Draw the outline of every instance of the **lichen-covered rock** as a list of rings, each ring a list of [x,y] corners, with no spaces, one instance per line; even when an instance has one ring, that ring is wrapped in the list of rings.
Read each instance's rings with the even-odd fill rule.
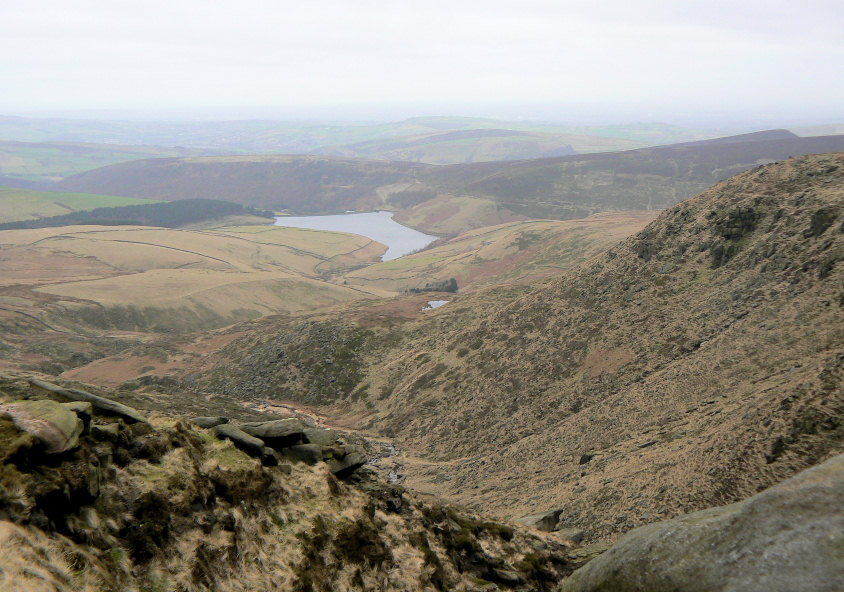
[[[239,449],[254,457],[261,458],[264,453],[265,444],[263,440],[250,435],[237,427],[229,424],[221,424],[213,428],[213,432],[218,438],[230,440]]]
[[[562,509],[557,509],[518,518],[516,521],[524,525],[546,532],[551,532],[555,530],[558,524],[558,520],[562,512]]]
[[[262,440],[269,446],[277,450],[300,443],[304,436],[304,426],[300,420],[293,418],[263,422],[246,423],[236,426],[244,432]]]
[[[620,539],[610,550],[573,573],[560,589],[565,592],[593,592],[611,590],[660,592],[664,591],[821,592],[844,591],[844,455],[840,455],[820,465],[802,472],[792,478],[742,502],[697,512],[668,521],[636,528]]]
[[[342,478],[350,475],[355,471],[366,463],[368,459],[362,447],[354,445],[347,445],[340,447],[331,447],[334,448],[340,448],[343,452],[342,456],[337,455],[326,460],[332,473],[338,477]]]
[[[191,418],[190,422],[195,425],[201,428],[209,429],[229,422],[229,418],[221,416],[203,416],[199,417],[195,417]]]
[[[0,406],[0,413],[6,413],[20,430],[32,434],[40,440],[44,446],[45,452],[52,454],[64,452],[77,446],[84,427],[82,420],[72,411],[53,401],[17,401]]]
[[[9,415],[4,413],[0,413],[0,465],[14,459],[22,454],[26,454],[40,441],[35,436],[29,433],[20,431],[14,423]]]
[[[93,409],[100,413],[120,417],[129,423],[147,423],[146,418],[135,409],[112,400],[77,389],[67,389],[51,383],[37,379],[31,378],[28,382],[33,386],[55,397],[72,401],[79,401],[91,403]]]
[[[337,442],[338,438],[336,431],[332,429],[314,428],[307,428],[303,429],[305,442],[322,446],[330,446]]]
[[[93,408],[92,403],[80,401],[71,401],[73,402],[63,403],[62,406],[74,412],[83,422],[83,434],[86,433],[90,430],[91,421],[93,416]]]

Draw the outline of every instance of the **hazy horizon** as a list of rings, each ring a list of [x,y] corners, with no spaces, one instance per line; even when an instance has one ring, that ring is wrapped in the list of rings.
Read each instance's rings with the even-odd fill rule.
[[[614,123],[648,121],[716,127],[822,124],[844,121],[844,13],[837,2],[814,0],[798,5],[790,2],[665,2],[650,0],[633,5],[615,0],[595,6],[572,2],[431,2],[418,6],[372,1],[351,4],[335,0],[321,0],[306,6],[254,0],[236,5],[152,0],[144,3],[44,0],[0,8],[0,78],[3,82],[0,114],[97,118],[214,120],[235,119],[386,121],[426,115],[453,115],[574,123]]]

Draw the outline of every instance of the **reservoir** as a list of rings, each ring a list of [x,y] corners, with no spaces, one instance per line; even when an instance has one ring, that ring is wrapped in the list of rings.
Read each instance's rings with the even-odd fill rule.
[[[279,226],[351,233],[361,235],[386,245],[388,249],[382,257],[383,261],[394,259],[423,248],[439,237],[425,234],[395,222],[392,218],[392,212],[386,211],[332,215],[308,216],[284,216],[276,217],[275,225]]]

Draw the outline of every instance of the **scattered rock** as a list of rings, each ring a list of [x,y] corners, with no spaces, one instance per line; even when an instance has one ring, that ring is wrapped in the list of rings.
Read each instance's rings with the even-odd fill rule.
[[[264,422],[246,423],[238,426],[243,432],[262,440],[269,446],[278,450],[297,444],[304,438],[304,426],[300,420],[293,418],[284,419]]]
[[[136,410],[120,403],[77,389],[66,389],[51,383],[37,379],[32,378],[28,380],[31,385],[41,389],[52,395],[72,401],[81,401],[91,403],[92,407],[99,412],[104,414],[118,416],[129,422],[147,423],[147,419]]]
[[[639,445],[638,448],[642,449],[648,447],[652,446],[658,443],[658,441],[656,440],[650,440],[646,442]]]
[[[562,591],[581,592],[604,590],[692,591],[719,590],[812,592],[844,590],[844,510],[844,455],[840,455],[820,465],[807,470],[742,502],[697,512],[668,521],[647,525],[633,530],[623,537],[606,553],[575,572],[562,586]]]
[[[209,429],[229,422],[229,418],[221,416],[202,416],[192,418],[190,422],[200,428]]]
[[[587,464],[589,462],[594,458],[594,454],[592,453],[585,453],[583,454],[582,454],[579,461],[579,465]]]
[[[559,518],[563,510],[561,509],[557,509],[531,515],[525,516],[516,520],[518,522],[522,524],[542,531],[549,532],[554,531],[557,526]]]
[[[0,413],[6,413],[20,430],[32,434],[43,443],[45,451],[49,454],[61,453],[76,447],[84,428],[83,421],[72,411],[53,401],[18,401],[0,406]]]

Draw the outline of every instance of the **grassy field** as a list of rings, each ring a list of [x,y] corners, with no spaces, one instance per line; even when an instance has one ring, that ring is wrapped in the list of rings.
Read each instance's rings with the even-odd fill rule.
[[[580,220],[561,221],[547,220],[520,221],[472,230],[431,249],[394,260],[379,263],[346,273],[349,284],[399,291],[422,287],[426,284],[456,278],[462,292],[489,286],[528,282],[562,271],[586,260],[641,229],[657,216],[657,211],[603,213]]]
[[[146,330],[193,330],[212,328],[263,315],[309,311],[331,304],[384,294],[382,289],[345,286],[337,274],[378,260],[386,247],[358,235],[270,227],[238,227],[207,230],[181,230],[140,227],[74,227],[0,231],[0,264],[5,271],[0,282],[0,294],[8,305],[23,297],[24,302],[46,301],[39,312],[60,324],[70,322],[105,329]]]
[[[0,141],[0,184],[4,178],[26,181],[47,182],[57,181],[63,178],[108,165],[134,160],[150,158],[184,156],[196,152],[183,149],[163,148],[151,146],[129,146],[109,144],[70,143],[60,142],[18,142]]]
[[[159,201],[140,198],[81,193],[34,191],[0,186],[0,223],[62,215],[77,211],[90,210],[101,207],[112,207],[152,203]]]

